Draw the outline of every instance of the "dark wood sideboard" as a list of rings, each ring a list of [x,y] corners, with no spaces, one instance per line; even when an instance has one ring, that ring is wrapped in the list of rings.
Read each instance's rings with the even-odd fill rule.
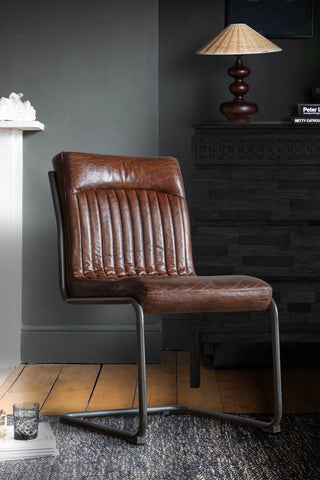
[[[194,258],[197,274],[202,275],[246,274],[263,278],[273,286],[275,299],[279,308],[282,342],[299,343],[320,343],[320,127],[307,125],[296,125],[284,122],[254,122],[249,124],[203,123],[193,125],[192,150],[193,172],[188,200],[190,211]],[[203,314],[200,324],[200,337],[205,353],[212,354],[213,345],[226,340],[263,342],[269,340],[269,327],[265,312],[230,314]]]

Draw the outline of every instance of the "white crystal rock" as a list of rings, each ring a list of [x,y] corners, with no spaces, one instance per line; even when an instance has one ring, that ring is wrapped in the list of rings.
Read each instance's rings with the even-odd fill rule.
[[[0,120],[11,120],[34,121],[36,118],[36,112],[34,108],[28,100],[24,102],[20,99],[24,96],[22,93],[17,94],[13,92],[9,95],[9,98],[1,97],[0,102]]]

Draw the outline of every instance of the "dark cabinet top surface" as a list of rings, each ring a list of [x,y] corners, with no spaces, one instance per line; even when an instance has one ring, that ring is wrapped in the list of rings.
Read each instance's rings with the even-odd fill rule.
[[[197,134],[212,134],[218,132],[226,134],[238,134],[242,133],[251,134],[265,134],[269,133],[276,134],[285,134],[283,133],[291,134],[300,132],[303,134],[320,134],[320,124],[294,124],[288,121],[255,121],[247,123],[212,122],[208,121],[206,122],[195,123],[192,125]]]

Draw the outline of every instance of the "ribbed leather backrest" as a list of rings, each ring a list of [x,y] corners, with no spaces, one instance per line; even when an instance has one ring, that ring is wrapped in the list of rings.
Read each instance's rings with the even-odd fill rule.
[[[63,152],[53,159],[65,224],[66,240],[67,268],[72,277],[80,279],[103,279],[142,275],[194,275],[191,247],[189,221],[182,179],[178,163],[174,158],[141,158],[86,154],[71,152]]]

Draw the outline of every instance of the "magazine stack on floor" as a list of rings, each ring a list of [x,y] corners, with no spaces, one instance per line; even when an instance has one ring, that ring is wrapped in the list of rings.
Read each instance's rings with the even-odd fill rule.
[[[51,428],[48,422],[39,422],[39,429],[37,438],[32,440],[14,440],[14,426],[7,426],[7,435],[3,438],[0,439],[0,462],[4,461],[34,458],[46,456],[57,456],[58,452],[54,436]]]

